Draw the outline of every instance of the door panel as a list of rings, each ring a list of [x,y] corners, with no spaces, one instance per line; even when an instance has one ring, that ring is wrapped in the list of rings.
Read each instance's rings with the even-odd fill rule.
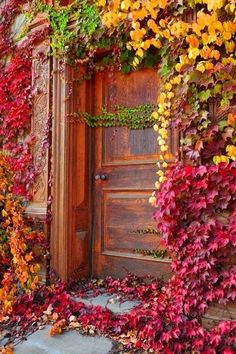
[[[157,151],[156,145],[152,142],[156,140],[156,134],[152,128],[143,129],[131,130],[125,127],[115,127],[113,128],[109,128],[103,129],[103,137],[102,137],[104,146],[103,147],[103,165],[109,164],[111,165],[125,163],[126,161],[130,164],[135,164],[139,163],[139,160],[143,160],[153,162],[153,155],[156,155]]]
[[[153,209],[148,202],[149,197],[154,189],[154,185],[156,178],[156,164],[160,155],[156,141],[157,136],[153,129],[147,129],[131,130],[125,127],[96,128],[94,139],[94,176],[104,175],[106,179],[94,179],[94,228],[93,271],[94,275],[102,276],[109,275],[120,276],[124,274],[126,269],[137,274],[148,274],[168,276],[170,269],[168,260],[155,260],[150,257],[145,257],[134,252],[135,249],[155,249],[159,243],[158,236],[152,233],[148,234],[139,234],[139,230],[150,229],[155,229],[155,224],[152,219]],[[144,70],[126,75],[117,72],[103,73],[96,74],[94,82],[94,110],[96,114],[100,114],[102,106],[111,111],[115,105],[123,105],[131,107],[142,104],[155,103],[158,94],[159,80],[155,70]],[[169,143],[173,156],[177,150],[177,138],[172,133]]]
[[[105,189],[103,196],[103,225],[102,229],[103,233],[102,237],[103,243],[103,250],[107,254],[111,251],[115,252],[120,255],[125,252],[133,252],[134,248],[140,248],[144,247],[153,248],[156,242],[156,235],[147,235],[145,238],[145,243],[142,236],[138,235],[137,230],[143,229],[143,225],[147,225],[147,221],[149,220],[149,225],[152,226],[151,215],[152,210],[147,203],[149,196],[149,192],[143,191],[135,193],[132,191],[106,191]]]

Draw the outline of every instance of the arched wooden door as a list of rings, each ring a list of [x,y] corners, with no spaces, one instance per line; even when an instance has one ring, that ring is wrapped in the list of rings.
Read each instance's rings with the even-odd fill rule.
[[[95,128],[94,143],[93,199],[94,203],[93,210],[93,240],[92,271],[94,275],[101,276],[111,275],[116,276],[124,275],[127,270],[142,275],[148,274],[168,276],[170,269],[168,260],[158,260],[135,253],[134,249],[155,249],[159,244],[158,236],[151,232],[146,234],[140,233],[140,230],[156,228],[152,218],[153,209],[147,201],[154,189],[159,152],[157,147],[156,134],[152,128],[135,130],[131,130],[125,127]],[[101,107],[105,107],[109,110],[116,105],[121,105],[133,107],[137,105],[156,102],[159,89],[159,83],[157,71],[153,69],[147,69],[126,75],[116,72],[99,73],[95,75],[93,94],[94,110],[96,114],[100,113]],[[176,153],[177,139],[172,135],[169,142],[171,152]]]

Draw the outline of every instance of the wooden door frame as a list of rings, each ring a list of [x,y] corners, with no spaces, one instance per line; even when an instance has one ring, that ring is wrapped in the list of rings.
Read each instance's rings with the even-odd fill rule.
[[[51,237],[51,266],[56,272],[62,280],[67,281],[72,277],[80,277],[89,276],[91,269],[90,265],[91,245],[91,171],[90,159],[91,153],[91,130],[84,124],[69,122],[70,115],[77,110],[84,111],[89,111],[91,103],[91,82],[85,79],[79,86],[75,81],[77,75],[76,70],[67,65],[63,65],[63,72],[61,72],[62,66],[58,59],[53,59],[53,91],[52,110],[53,114],[52,133],[52,168],[53,180],[52,195],[53,199],[52,210]],[[80,70],[84,70],[81,66]]]

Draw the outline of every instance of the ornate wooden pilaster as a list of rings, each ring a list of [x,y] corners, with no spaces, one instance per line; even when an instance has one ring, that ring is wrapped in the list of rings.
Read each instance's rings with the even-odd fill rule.
[[[32,190],[33,198],[27,210],[28,214],[42,218],[46,217],[49,192],[48,179],[49,181],[49,147],[47,141],[49,139],[50,129],[50,106],[51,96],[50,80],[51,70],[50,59],[48,55],[49,51],[49,41],[41,43],[35,48],[33,53],[32,72],[32,78],[35,94],[33,100],[32,112],[31,129],[32,135],[34,136],[35,140],[33,151],[34,164],[38,172],[38,176]]]

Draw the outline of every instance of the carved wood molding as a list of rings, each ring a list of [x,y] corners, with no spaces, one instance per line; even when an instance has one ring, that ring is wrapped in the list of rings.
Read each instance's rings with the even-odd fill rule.
[[[32,192],[33,198],[27,210],[27,214],[38,216],[42,218],[46,216],[47,209],[48,193],[49,165],[49,155],[48,148],[45,144],[45,141],[49,132],[49,122],[48,122],[50,114],[50,96],[51,92],[50,83],[50,59],[48,56],[49,50],[49,41],[41,43],[33,50],[32,73],[32,82],[35,94],[34,94],[32,106],[31,133],[35,139],[35,143],[33,149],[33,160],[38,174]]]

